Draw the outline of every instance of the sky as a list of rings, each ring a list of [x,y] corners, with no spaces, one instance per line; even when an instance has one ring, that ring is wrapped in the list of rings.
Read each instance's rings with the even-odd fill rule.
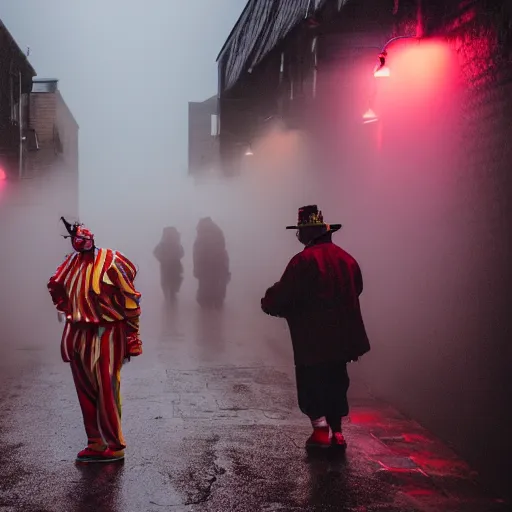
[[[144,1],[94,0],[83,2],[64,0],[0,0],[0,17],[23,50],[30,46],[30,61],[41,78],[59,78],[61,92],[80,126],[80,198],[82,215],[89,216],[102,203],[111,201],[113,191],[123,181],[123,195],[130,204],[154,196],[162,200],[173,176],[187,174],[187,110],[189,101],[202,101],[217,93],[217,76],[216,57],[245,5],[245,0],[148,0]]]

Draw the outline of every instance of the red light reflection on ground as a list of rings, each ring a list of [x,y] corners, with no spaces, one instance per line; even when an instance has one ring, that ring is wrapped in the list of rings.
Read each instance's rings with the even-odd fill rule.
[[[406,495],[417,497],[429,497],[437,494],[437,491],[436,491],[432,489],[416,488],[412,488],[414,489],[409,489],[405,491],[404,491]]]
[[[376,425],[382,422],[384,418],[379,412],[375,411],[358,411],[356,412],[352,412],[349,416],[351,423],[358,424],[372,424]]]
[[[468,465],[461,461],[449,458],[443,459],[430,452],[421,452],[409,455],[411,460],[429,472],[446,475],[449,474],[453,475],[466,474],[471,471]]]
[[[405,443],[429,443],[433,441],[428,437],[424,435],[416,433],[405,433],[401,435]]]

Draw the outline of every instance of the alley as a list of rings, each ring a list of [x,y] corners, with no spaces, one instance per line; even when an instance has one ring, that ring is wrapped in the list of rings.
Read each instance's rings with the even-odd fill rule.
[[[200,312],[189,292],[174,309],[164,309],[158,293],[146,293],[143,333],[146,353],[123,368],[124,425],[128,446],[125,463],[92,467],[75,466],[74,457],[85,441],[80,414],[68,366],[60,362],[58,347],[60,326],[54,316],[49,317],[44,339],[24,339],[15,344],[4,343],[0,367],[0,384],[3,391],[0,401],[0,511],[56,512],[89,511],[122,512],[175,510],[220,511],[399,511],[488,512],[507,509],[500,501],[486,497],[472,479],[471,471],[447,449],[416,424],[405,419],[393,409],[370,398],[353,370],[352,413],[345,430],[350,444],[346,456],[306,454],[302,444],[309,433],[308,423],[297,410],[290,348],[284,324],[261,315],[255,303],[228,303],[223,313]]]
[[[47,2],[0,0],[0,442],[0,512],[315,512],[512,512],[512,485],[510,295],[512,164],[512,1],[232,0],[172,2]],[[75,459],[87,441],[70,365],[61,361],[62,326],[46,285],[69,250],[86,251],[65,269],[65,294],[54,288],[52,298],[74,323],[65,339],[82,357],[75,377],[88,423],[89,445],[109,444],[103,455],[121,459],[117,410],[99,394],[114,391],[118,407],[118,366],[127,352],[138,355],[121,368],[122,424],[127,446],[124,461],[79,466]],[[327,442],[322,415],[337,435],[347,385],[343,367],[328,364],[361,357],[350,365],[349,416],[342,421],[347,452],[306,452],[305,443],[313,428]],[[261,309],[291,319],[296,359],[304,371],[302,402],[311,419],[299,412],[290,335],[285,320],[266,316]],[[213,289],[227,294],[223,309],[206,311],[197,304],[221,304]],[[261,298],[303,246],[280,285]],[[120,251],[134,264],[100,250],[94,268],[92,248]],[[81,236],[76,222],[84,224],[94,236]],[[329,243],[331,239],[358,262]],[[97,332],[83,326],[100,323]]]

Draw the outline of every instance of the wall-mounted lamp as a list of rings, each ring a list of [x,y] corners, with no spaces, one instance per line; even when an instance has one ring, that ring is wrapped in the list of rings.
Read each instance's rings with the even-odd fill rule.
[[[249,145],[246,150],[245,155],[246,156],[254,156],[254,154],[250,145]]]
[[[378,121],[378,117],[375,113],[370,107],[363,115],[363,124],[368,124],[373,123]]]
[[[391,74],[389,67],[386,66],[387,48],[390,44],[397,40],[402,39],[420,39],[416,36],[398,36],[391,39],[385,44],[380,53],[378,57],[379,62],[374,69],[374,77],[379,78],[385,77],[389,77]]]
[[[390,68],[385,65],[386,61],[387,52],[383,50],[383,52],[379,54],[379,64],[377,64],[374,70],[374,77],[378,78],[385,77],[389,77],[390,75]]]

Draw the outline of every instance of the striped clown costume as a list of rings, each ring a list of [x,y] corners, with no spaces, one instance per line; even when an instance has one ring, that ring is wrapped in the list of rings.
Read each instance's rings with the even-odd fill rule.
[[[121,427],[120,374],[123,363],[142,353],[142,343],[139,337],[140,293],[133,287],[137,271],[133,263],[120,253],[110,249],[96,248],[92,233],[79,224],[72,225],[62,218],[68,232],[74,251],[68,255],[49,281],[48,288],[57,310],[66,320],[61,343],[61,354],[64,362],[70,363],[71,369],[81,408],[88,441],[88,446],[77,455],[77,462],[105,462],[123,459],[126,446]]]

